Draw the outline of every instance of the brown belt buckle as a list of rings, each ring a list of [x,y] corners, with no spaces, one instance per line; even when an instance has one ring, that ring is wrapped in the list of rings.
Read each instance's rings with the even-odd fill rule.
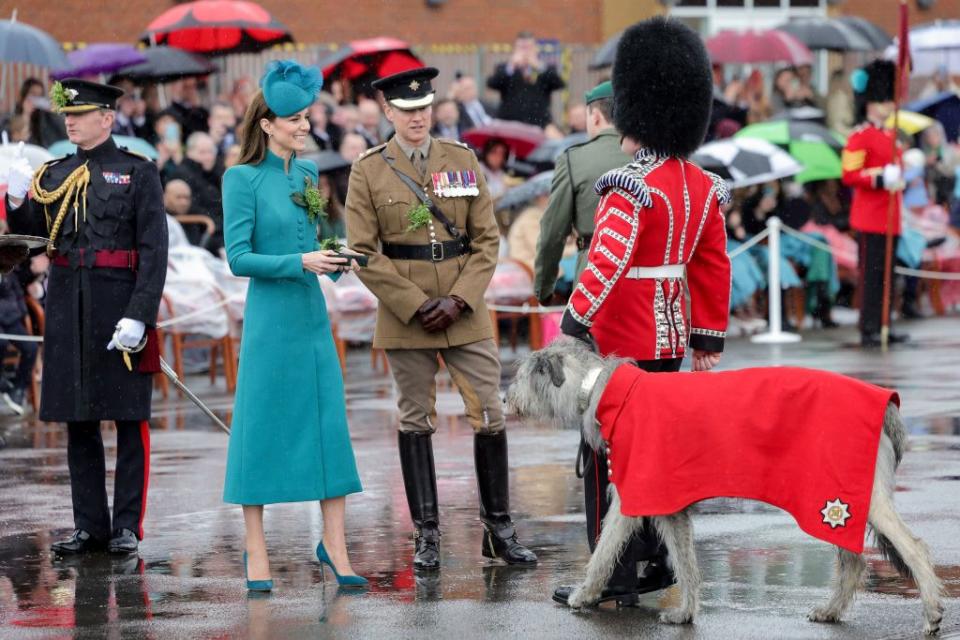
[[[434,241],[430,243],[431,249],[431,257],[432,261],[437,262],[444,260],[444,248],[442,243]]]

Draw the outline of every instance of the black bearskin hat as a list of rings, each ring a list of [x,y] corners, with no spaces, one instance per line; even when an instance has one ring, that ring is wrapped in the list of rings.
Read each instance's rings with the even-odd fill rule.
[[[851,82],[854,92],[858,121],[866,118],[866,104],[870,102],[885,102],[894,100],[895,87],[896,65],[891,61],[879,59],[871,62],[862,68],[855,70],[851,76]]]
[[[710,60],[699,34],[680,22],[661,17],[657,17],[634,24],[625,31],[619,42],[612,72],[613,97],[613,122],[620,132],[661,155],[688,157],[702,144],[707,130],[712,102],[713,89]]]

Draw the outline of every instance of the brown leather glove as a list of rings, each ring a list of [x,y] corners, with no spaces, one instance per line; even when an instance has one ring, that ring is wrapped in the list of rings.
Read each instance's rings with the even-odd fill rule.
[[[419,310],[418,316],[424,329],[430,333],[439,332],[444,330],[458,320],[466,304],[462,299],[454,296],[447,296],[429,301],[422,306],[421,310],[429,304],[429,302],[435,301],[437,303],[425,313],[421,315]]]
[[[25,245],[17,244],[0,246],[0,273],[4,274],[8,273],[19,264],[28,258],[29,254],[29,250]]]

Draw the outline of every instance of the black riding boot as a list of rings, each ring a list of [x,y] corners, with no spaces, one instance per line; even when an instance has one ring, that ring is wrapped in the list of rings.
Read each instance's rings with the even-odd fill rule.
[[[823,328],[834,328],[839,325],[831,319],[831,313],[832,303],[829,292],[829,284],[826,282],[817,282],[812,285],[815,302],[815,308],[813,313],[813,317],[818,320]]]
[[[415,544],[414,567],[418,569],[438,569],[440,565],[439,543],[440,539],[437,488],[431,434],[399,431],[398,439],[401,466],[409,508],[415,528]]]
[[[509,492],[507,443],[505,430],[495,434],[474,434],[474,452],[480,502],[480,516],[485,528],[482,552],[483,556],[489,558],[499,558],[510,564],[531,564],[537,561],[536,555],[517,541],[516,532],[509,513]]]

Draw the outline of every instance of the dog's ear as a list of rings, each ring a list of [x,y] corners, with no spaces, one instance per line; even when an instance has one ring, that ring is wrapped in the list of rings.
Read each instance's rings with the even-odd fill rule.
[[[559,388],[562,387],[565,381],[565,375],[563,370],[562,359],[559,355],[545,358],[546,367],[553,385]]]

